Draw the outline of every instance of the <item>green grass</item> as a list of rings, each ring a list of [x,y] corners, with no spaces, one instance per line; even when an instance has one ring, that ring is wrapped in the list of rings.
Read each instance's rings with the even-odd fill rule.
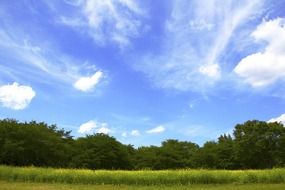
[[[190,190],[246,190],[285,190],[285,184],[257,184],[235,185],[228,185],[230,184],[222,185],[202,185],[180,186],[130,186],[122,185],[118,186],[110,185],[89,185],[59,184],[33,183],[11,182],[0,181],[0,190]]]
[[[252,184],[256,183],[265,184],[278,184],[285,183],[285,169],[261,170],[239,170],[235,171],[225,170],[174,170],[152,171],[116,171],[98,170],[94,171],[90,170],[66,169],[39,168],[33,167],[14,167],[0,166],[0,180],[15,182],[27,182],[50,183],[77,184],[83,184],[108,185],[106,184],[115,185],[142,185],[146,186],[153,185],[180,185],[203,184]]]

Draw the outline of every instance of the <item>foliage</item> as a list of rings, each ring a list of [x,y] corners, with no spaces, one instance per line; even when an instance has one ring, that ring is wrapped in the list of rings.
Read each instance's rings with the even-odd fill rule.
[[[259,121],[253,120],[255,121],[248,121],[244,124],[240,125],[240,124],[235,127],[234,135],[235,137],[235,153],[236,159],[239,163],[241,168],[271,168],[275,166],[280,166],[284,165],[285,157],[284,158],[285,142],[285,129],[283,125],[279,123],[270,123]]]
[[[21,166],[35,165],[36,166],[57,166],[64,167],[68,161],[70,156],[69,151],[71,148],[69,132],[63,132],[63,130],[58,130],[55,125],[48,126],[47,124],[43,123],[37,123],[34,121],[27,123],[20,123],[14,120],[2,120],[0,123],[0,143],[1,141],[0,163],[3,164]]]
[[[158,170],[169,169],[197,168],[220,169],[266,169],[285,166],[285,129],[282,123],[270,123],[254,120],[248,121],[243,124],[236,125],[234,131],[233,136],[224,134],[219,137],[217,141],[211,141],[207,142],[201,147],[194,143],[187,141],[180,141],[173,139],[169,139],[162,142],[161,146],[152,146],[135,148],[131,145],[125,145],[121,143],[114,138],[104,134],[97,134],[89,135],[75,139],[69,134],[72,132],[62,129],[58,129],[56,125],[48,125],[42,122],[38,123],[34,121],[28,122],[19,122],[15,120],[7,119],[0,121],[0,164],[4,165],[19,166],[37,166],[50,167],[73,168],[100,169],[125,169],[129,170],[150,169]]]
[[[96,134],[94,135],[89,135],[84,138],[80,138],[75,141],[75,145],[76,153],[72,160],[72,165],[78,168],[103,169],[131,169],[131,163],[127,147],[118,142],[115,138],[109,136],[104,134]]]

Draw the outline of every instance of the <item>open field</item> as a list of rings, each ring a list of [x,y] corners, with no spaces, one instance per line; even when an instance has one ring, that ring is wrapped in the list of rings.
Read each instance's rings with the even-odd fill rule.
[[[236,185],[202,185],[180,186],[130,186],[122,185],[118,186],[110,185],[85,185],[63,184],[56,184],[30,183],[14,182],[10,182],[0,181],[0,190],[97,190],[95,189],[102,190],[158,190],[190,190],[188,189],[195,190],[281,190],[285,189],[285,184],[256,184]]]
[[[259,170],[239,170],[235,171],[225,170],[180,170],[144,171],[120,171],[116,170],[112,171],[104,170],[95,170],[61,169],[26,167],[14,167],[0,166],[0,180],[15,182],[27,182],[50,183],[78,184],[109,185],[145,185],[143,186],[152,185],[180,185],[203,184],[248,184],[252,183],[269,184],[285,184],[285,169]]]

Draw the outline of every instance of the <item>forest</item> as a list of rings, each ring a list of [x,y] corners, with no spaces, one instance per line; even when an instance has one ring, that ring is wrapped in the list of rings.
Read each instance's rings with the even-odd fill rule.
[[[202,146],[189,141],[181,141],[173,139],[168,139],[162,142],[160,146],[144,146],[135,148],[131,145],[126,145],[121,143],[113,137],[99,133],[83,137],[75,138],[71,136],[71,131],[60,129],[55,125],[49,125],[43,122],[29,121],[31,122],[22,122],[12,119],[4,119],[0,121],[0,165],[17,166],[32,166],[62,168],[103,169],[139,170],[144,169],[152,170],[197,168],[212,169],[261,169],[283,167],[285,166],[285,128],[283,124],[278,122],[269,123],[264,121],[253,120],[247,121],[242,124],[237,124],[232,135],[226,134],[221,135],[216,141],[208,141]]]

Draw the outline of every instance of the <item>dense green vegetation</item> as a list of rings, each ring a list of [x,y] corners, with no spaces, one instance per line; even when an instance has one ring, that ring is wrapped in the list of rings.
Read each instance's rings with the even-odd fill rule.
[[[20,167],[0,166],[0,180],[8,181],[48,183],[82,184],[95,184],[100,185],[104,184],[119,185],[153,185],[157,186],[162,185],[181,185],[204,184],[246,184],[251,183],[274,184],[285,183],[285,169],[257,170],[161,170],[157,171],[149,170],[132,171],[118,170],[100,170],[66,169],[39,168],[33,167]]]
[[[234,131],[233,136],[229,135],[221,135],[217,141],[213,141],[207,142],[201,147],[194,143],[190,142],[171,139],[162,142],[161,146],[154,146],[134,148],[132,145],[125,145],[119,142],[113,137],[102,134],[87,135],[87,136],[75,139],[70,135],[70,131],[66,131],[63,129],[58,129],[56,125],[49,125],[45,123],[29,122],[19,122],[15,120],[6,119],[0,121],[0,164],[14,166],[32,166],[49,167],[72,168],[105,169],[125,169],[129,170],[136,169],[171,169],[194,168],[223,169],[263,169],[277,167],[283,167],[285,164],[285,129],[282,123],[269,123],[255,120],[236,125]]]
[[[0,181],[0,190],[72,190],[92,190],[96,189],[101,190],[154,190],[189,190],[187,189],[196,190],[281,190],[285,189],[285,184],[257,184],[237,185],[191,185],[191,187],[187,186],[133,186],[119,185],[121,186],[107,185],[84,185],[56,184],[30,183],[8,182]]]

